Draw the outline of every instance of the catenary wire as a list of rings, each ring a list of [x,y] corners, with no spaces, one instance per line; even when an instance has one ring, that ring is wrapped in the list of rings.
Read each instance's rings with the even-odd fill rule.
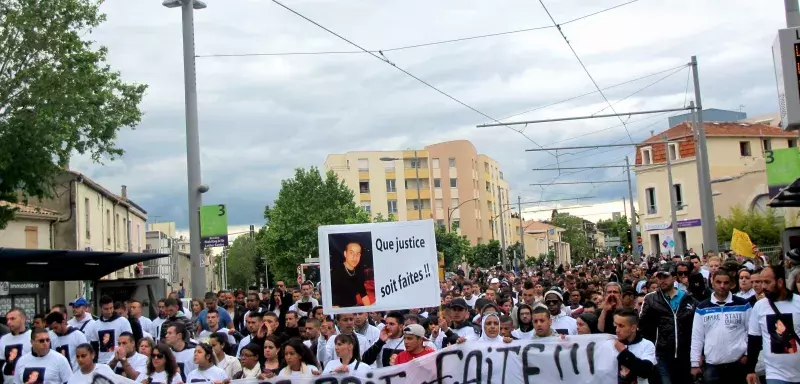
[[[276,0],[272,0],[273,2],[287,10],[346,42],[358,48],[376,58],[390,65],[405,74],[444,96],[481,115],[486,118],[498,123],[503,124],[498,120],[481,111],[434,86],[393,63],[380,52],[381,57],[348,39],[327,28]],[[515,129],[509,126],[505,126],[509,129],[523,136],[532,143],[541,148],[543,147],[520,130]],[[550,151],[545,151],[554,156]]]
[[[430,42],[383,49],[367,51],[372,53],[397,51],[439,45],[485,38],[536,31],[541,30],[555,28],[555,26],[549,26],[534,27],[494,33]],[[302,52],[285,52],[263,53],[223,54],[214,54],[196,55],[197,58],[232,57],[280,56],[326,55],[339,54],[361,54],[366,53],[362,50],[355,50],[351,51],[334,51]],[[634,0],[624,3],[566,21],[561,25],[564,25],[575,22],[594,16],[631,4],[640,0]]]
[[[562,30],[561,25],[557,23],[548,9],[542,0],[538,0],[550,19],[559,32],[562,37],[579,63],[595,87],[606,102],[613,113],[617,115],[617,112],[588,69]],[[622,123],[627,133],[632,144],[634,142],[625,122],[621,116],[617,116]]]

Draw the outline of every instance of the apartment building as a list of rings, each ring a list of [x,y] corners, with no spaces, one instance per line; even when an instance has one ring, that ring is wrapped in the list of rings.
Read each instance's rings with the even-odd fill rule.
[[[638,200],[644,252],[648,254],[670,253],[674,250],[669,245],[671,241],[680,241],[688,249],[692,248],[698,253],[703,249],[699,191],[695,158],[695,141],[691,124],[684,122],[649,138],[637,146],[635,168]],[[769,199],[765,167],[764,150],[797,147],[797,134],[766,124],[754,124],[738,122],[709,122],[704,124],[706,133],[710,173],[715,216],[727,217],[734,206],[765,211]],[[679,239],[673,239],[669,188],[675,189]],[[669,186],[666,168],[667,154],[672,164],[673,186]],[[664,141],[665,133],[671,144],[650,144],[655,141]]]
[[[398,220],[433,219],[439,225],[467,236],[473,244],[482,243],[505,236],[507,246],[511,244],[514,227],[511,217],[512,207],[508,205],[509,188],[497,161],[485,155],[479,154],[473,144],[466,140],[457,140],[430,145],[416,150],[374,151],[362,151],[328,155],[324,164],[325,171],[332,170],[354,192],[356,203],[373,215],[380,214],[384,217],[392,215]]]

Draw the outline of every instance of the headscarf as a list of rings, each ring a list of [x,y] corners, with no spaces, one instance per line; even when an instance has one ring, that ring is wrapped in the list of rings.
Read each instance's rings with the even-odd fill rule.
[[[485,327],[486,320],[492,317],[497,318],[498,322],[500,321],[499,317],[497,313],[492,312],[486,314],[482,318],[482,322],[481,327],[482,331],[481,335],[479,339],[480,342],[502,342],[503,338],[498,331],[498,336],[492,338],[488,336]]]
[[[596,334],[601,333],[598,327],[599,319],[597,315],[593,313],[585,312],[578,316],[582,321],[586,323],[590,330],[590,334]]]

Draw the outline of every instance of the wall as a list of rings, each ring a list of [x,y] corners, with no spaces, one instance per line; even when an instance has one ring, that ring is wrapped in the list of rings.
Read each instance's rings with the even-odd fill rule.
[[[50,220],[19,217],[13,221],[9,222],[7,226],[4,230],[0,230],[0,247],[17,248],[27,248],[26,235],[26,228],[31,227],[36,228],[38,246],[34,249],[51,249],[50,242]]]

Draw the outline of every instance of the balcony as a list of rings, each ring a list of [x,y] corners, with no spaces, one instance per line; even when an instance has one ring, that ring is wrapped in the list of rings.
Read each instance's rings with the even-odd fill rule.
[[[431,197],[431,193],[430,189],[425,188],[421,188],[419,192],[419,198],[417,192],[416,187],[413,187],[406,190],[406,200],[409,201],[415,200],[418,198],[425,200],[429,200]]]
[[[368,170],[359,169],[358,173],[359,177],[359,179],[363,180],[367,179],[366,180],[370,179],[369,172]]]
[[[412,206],[412,209],[408,209],[406,213],[406,220],[418,220],[419,216],[418,210],[414,210]],[[425,208],[423,209],[422,210],[422,218],[423,220],[428,219],[432,219],[433,217],[431,210],[429,208]]]
[[[407,179],[416,179],[417,177],[417,169],[411,168],[408,168],[404,169],[404,178]],[[429,169],[425,168],[419,168],[419,178],[422,179],[428,179],[430,178],[430,174]]]

